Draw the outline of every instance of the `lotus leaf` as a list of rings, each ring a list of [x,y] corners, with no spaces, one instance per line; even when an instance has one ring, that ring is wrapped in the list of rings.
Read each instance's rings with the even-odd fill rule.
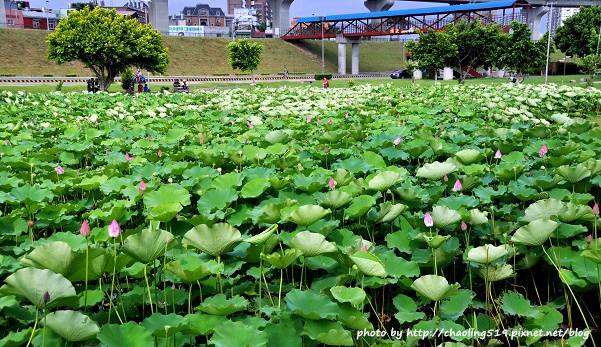
[[[184,235],[183,243],[191,245],[208,254],[216,257],[225,254],[234,248],[238,243],[242,241],[241,235],[239,231],[226,223],[218,223],[210,227],[204,223],[193,228]]]
[[[205,263],[198,257],[193,257],[191,256],[183,258],[179,261],[174,261],[166,264],[166,270],[176,274],[184,283],[195,283],[203,278],[219,272],[223,271],[223,264],[219,264],[212,260]]]
[[[7,334],[4,338],[0,340],[0,346],[18,347],[26,344],[30,337],[33,329],[33,326],[24,330],[21,330],[17,332],[12,331]]]
[[[264,244],[273,234],[277,229],[277,224],[273,224],[267,229],[261,233],[245,239],[244,241],[253,244]]]
[[[226,316],[246,309],[249,303],[246,299],[237,295],[228,300],[224,294],[218,294],[204,300],[197,308],[198,310],[208,314],[215,315]]]
[[[259,196],[268,189],[271,185],[270,181],[267,178],[261,177],[252,180],[246,183],[241,189],[240,194],[243,198],[255,198]]]
[[[302,334],[303,325],[298,322],[291,319],[284,319],[275,324],[268,324],[264,330],[267,334],[268,338],[268,347],[288,346],[293,347],[302,347],[303,343]]]
[[[446,175],[448,175],[458,170],[458,169],[454,164],[446,162],[440,163],[442,162],[435,162],[429,163],[424,165],[424,166],[417,170],[416,176],[420,178],[424,178],[436,181],[442,179]]]
[[[153,345],[154,340],[150,332],[145,328],[132,321],[122,324],[106,324],[102,326],[101,331],[97,336],[100,341],[102,346],[110,347],[117,346],[140,347],[145,347]]]
[[[316,341],[328,346],[354,346],[351,332],[343,329],[342,325],[338,322],[318,321],[306,321],[304,328],[304,334]]]
[[[166,315],[157,312],[153,314],[149,317],[143,320],[140,325],[146,328],[153,336],[158,337],[167,337],[175,335],[177,332],[188,329],[188,320],[181,316],[173,313]]]
[[[325,209],[320,206],[316,205],[303,205],[293,212],[291,214],[287,219],[300,226],[308,226],[313,224],[327,215],[331,212],[329,209]]]
[[[577,167],[572,167],[565,165],[559,167],[555,169],[555,172],[569,182],[573,184],[577,183],[581,181],[586,178],[591,176],[591,171],[583,164],[581,163],[575,166]]]
[[[372,190],[376,190],[381,192],[385,191],[400,181],[402,178],[401,174],[395,171],[385,171],[377,174],[377,175],[367,182],[367,187]]]
[[[345,209],[345,218],[357,218],[362,216],[369,211],[370,208],[376,204],[376,200],[370,195],[360,195],[362,196],[355,197],[349,207]]]
[[[327,297],[328,296],[318,294],[313,291],[303,291],[296,289],[294,289],[287,294],[285,299],[288,307],[293,313],[305,318],[314,320],[323,319],[333,320],[338,314],[338,306]]]
[[[411,286],[411,288],[421,295],[433,301],[439,301],[443,299],[447,298],[456,294],[459,284],[449,285],[445,277],[434,275],[425,275],[415,280]]]
[[[440,305],[440,309],[441,317],[448,319],[455,320],[465,313],[465,311],[473,302],[474,293],[470,290],[459,289],[457,294],[450,298],[445,300],[441,301]]]
[[[348,204],[352,200],[352,196],[344,191],[338,190],[332,190],[325,195],[321,202],[321,204],[325,206],[333,209],[337,209]]]
[[[470,249],[467,255],[467,260],[470,261],[483,264],[487,264],[491,263],[500,258],[510,253],[511,248],[506,245],[494,246],[490,244],[486,244],[486,245]]]
[[[348,328],[357,330],[361,330],[366,329],[370,331],[374,329],[373,325],[361,311],[350,304],[346,303],[347,304],[340,304],[339,306],[340,312],[338,318],[338,320],[342,323]]]
[[[166,251],[174,246],[174,236],[170,233],[164,230],[158,229],[152,229],[149,227],[148,229],[144,229],[138,234],[132,234],[125,239],[122,250],[126,254],[138,261],[147,264],[155,260],[166,252]]]
[[[199,313],[193,314],[187,314],[184,318],[188,320],[188,324],[190,328],[194,334],[206,336],[207,335],[213,334],[215,327],[229,320],[224,316],[218,316]]]
[[[68,306],[75,307],[78,303],[78,298],[72,284],[63,276],[46,269],[43,270],[34,268],[24,268],[17,271],[5,279],[5,283],[0,289],[0,293],[5,294],[12,294],[26,297],[31,302],[39,309],[45,308],[50,309],[63,306]],[[47,291],[49,295],[49,300],[44,303],[43,296]]]
[[[558,216],[565,211],[564,203],[555,199],[550,199],[540,200],[535,203],[531,204],[525,211],[525,215],[523,219],[526,222],[531,222],[538,219],[549,218],[553,216]]]
[[[225,190],[235,188],[241,185],[244,178],[243,174],[236,172],[232,172],[225,174],[221,175],[215,178],[212,183],[212,187],[218,190]]]
[[[433,219],[434,227],[439,228],[443,228],[450,225],[461,221],[461,217],[457,211],[452,210],[445,206],[435,206],[432,211],[431,215]]]
[[[484,156],[482,153],[474,149],[464,149],[454,154],[460,160],[462,164],[467,165],[469,165],[477,162],[481,160]]]
[[[389,202],[379,204],[379,208],[380,207],[379,211],[371,210],[369,214],[369,218],[377,223],[386,223],[391,222],[407,209],[407,206],[403,204],[393,204]]]
[[[199,212],[204,213],[208,213],[216,211],[221,211],[230,206],[234,201],[238,200],[238,195],[235,189],[229,188],[225,189],[215,189],[209,190],[203,193],[199,199],[197,207]]]
[[[74,261],[76,257],[76,253],[72,251],[70,246],[64,242],[51,242],[37,247],[31,252],[21,259],[21,264],[25,266],[34,267],[40,269],[48,269],[55,273],[60,274],[68,278],[70,276],[82,265]]]
[[[298,233],[292,238],[290,242],[291,246],[300,250],[305,256],[310,257],[320,255],[326,253],[336,252],[336,247],[333,243],[326,241],[324,235],[307,231],[303,231]]]
[[[265,135],[265,140],[271,144],[280,143],[285,143],[289,141],[290,137],[285,131],[281,130],[275,130],[270,132]]]
[[[358,251],[349,256],[353,262],[362,273],[369,276],[386,277],[386,271],[383,264],[379,258],[372,254],[367,251]]]
[[[594,250],[586,250],[582,252],[582,256],[590,260],[595,263],[600,264],[601,264],[601,250],[596,249]]]
[[[76,311],[67,310],[63,311],[56,311],[48,314],[45,319],[45,324],[64,339],[70,342],[82,341],[90,339],[96,336],[100,331],[97,323],[85,315]]]
[[[474,210],[470,210],[470,221],[473,225],[477,225],[484,224],[488,223],[488,219],[485,213],[482,212],[477,209],[472,209]]]
[[[426,317],[424,313],[417,310],[417,305],[413,299],[408,296],[402,294],[398,294],[393,300],[393,304],[398,311],[395,315],[395,317],[399,322],[401,324],[414,321],[419,319],[423,319]]]
[[[512,242],[518,244],[522,244],[530,246],[539,246],[545,243],[551,235],[558,227],[558,223],[548,219],[537,219],[524,226],[520,227],[514,234],[511,239]]]
[[[162,186],[158,190],[145,193],[144,196],[144,202],[149,210],[149,218],[155,220],[162,222],[169,222],[176,214],[180,212],[183,207],[190,204],[190,195],[186,189],[172,186]]]
[[[364,290],[360,288],[354,287],[351,288],[342,286],[335,286],[330,288],[330,292],[337,301],[342,303],[344,302],[348,302],[354,305],[359,305],[365,300],[366,294]]]
[[[565,204],[565,211],[559,215],[559,220],[565,223],[569,223],[576,220],[585,221],[594,221],[598,218],[593,214],[591,207],[584,205],[580,205],[569,203]]]
[[[267,255],[262,255],[263,259],[275,267],[280,269],[284,269],[294,262],[297,258],[303,254],[301,250],[296,248],[289,248],[291,249],[286,249],[283,255],[276,253],[271,254]]]
[[[477,268],[473,270],[477,275],[489,282],[492,282],[501,280],[506,279],[513,276],[514,272],[512,266],[508,264],[500,264],[495,266],[491,265],[487,265],[482,268]]]

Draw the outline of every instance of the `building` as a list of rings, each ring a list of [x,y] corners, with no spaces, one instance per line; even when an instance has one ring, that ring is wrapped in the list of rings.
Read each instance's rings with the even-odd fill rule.
[[[4,5],[4,9],[3,13],[0,13],[0,27],[13,28],[24,28],[24,25],[22,11],[18,3],[11,1],[2,1],[3,5]]]
[[[263,22],[269,25],[272,20],[272,10],[268,0],[227,0],[228,15],[234,15],[235,9],[242,8],[252,9],[257,17],[259,22]]]
[[[578,13],[579,13],[580,9],[578,8],[554,8],[553,13],[551,17],[551,35],[554,36],[558,27],[562,26],[565,20]]]
[[[224,27],[227,25],[226,20],[226,14],[221,8],[215,7],[211,7],[206,4],[198,4],[194,7],[184,7],[181,13],[181,17],[185,22],[186,26],[211,26]]]
[[[48,8],[44,12],[40,11],[36,11],[26,10],[21,11],[23,20],[23,28],[28,29],[53,30],[56,28],[57,22],[57,18],[55,13],[50,12]]]

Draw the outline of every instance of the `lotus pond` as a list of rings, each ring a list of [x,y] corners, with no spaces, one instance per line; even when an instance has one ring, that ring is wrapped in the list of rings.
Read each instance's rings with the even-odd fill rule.
[[[346,89],[281,89],[232,90],[176,95],[65,94],[53,93],[28,94],[0,92],[0,304],[1,346],[253,346],[305,346],[526,345],[569,346],[594,345],[599,330],[601,241],[597,233],[601,182],[601,130],[595,122],[601,109],[601,91],[576,87],[508,85],[403,87],[365,85]]]

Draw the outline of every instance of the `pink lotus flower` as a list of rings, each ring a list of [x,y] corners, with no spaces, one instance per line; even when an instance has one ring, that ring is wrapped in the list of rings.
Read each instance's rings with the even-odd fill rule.
[[[82,223],[80,230],[81,235],[87,238],[90,234],[90,229],[89,225],[85,219]]]
[[[311,121],[311,117],[307,117],[306,120],[307,124],[308,123]]]
[[[127,127],[125,127],[123,129],[125,133],[127,131]]]
[[[395,146],[400,144],[402,140],[402,139],[400,136],[398,137],[393,141],[393,145]]]
[[[332,122],[332,119],[329,119],[328,122],[328,124],[332,124],[333,120]]]
[[[445,174],[443,178],[444,182],[447,182],[448,180],[448,176]]]
[[[597,216],[599,216],[600,211],[599,208],[598,204],[596,203],[595,203],[592,209],[592,213]]]
[[[252,129],[254,128],[253,124],[249,121],[246,122],[246,123],[249,128]]]
[[[149,141],[151,140],[151,136],[149,134],[147,137],[148,142]]]
[[[501,153],[500,149],[498,149],[495,154],[494,157],[496,159],[500,159],[502,157],[502,153]]]
[[[362,251],[368,251],[368,250],[367,246],[363,246],[362,249]]]
[[[330,152],[329,151],[328,147],[324,147],[324,152],[326,153]]]
[[[139,193],[141,196],[144,192],[146,188],[146,185],[144,181],[142,180],[140,180],[139,187]]]
[[[590,243],[591,241],[592,243],[593,236],[591,233],[588,237],[587,235],[586,241]]]
[[[444,131],[445,128],[443,124],[441,127],[441,131]]]
[[[318,125],[320,123],[321,121],[321,120],[319,117],[317,120]]]
[[[134,158],[130,156],[128,152],[127,151],[125,157],[127,162],[128,161],[135,159]]]
[[[457,192],[462,190],[462,185],[460,181],[461,180],[456,180],[456,181],[452,190]]]
[[[9,144],[10,141],[7,139],[5,139],[5,144]]]
[[[96,120],[95,125],[98,126],[99,124],[98,120],[97,122]]]
[[[329,182],[328,184],[330,189],[334,189],[337,183],[332,177],[331,179],[330,177]]]
[[[159,149],[157,153],[158,157],[161,157],[163,152],[161,152],[163,151]]]
[[[427,211],[424,217],[424,223],[426,227],[432,227],[433,225],[433,218]]]
[[[105,151],[106,155],[109,155],[109,152],[107,148]]]
[[[58,175],[64,174],[64,170],[62,166],[61,165],[57,165],[57,167],[55,169]]]
[[[548,148],[546,144],[542,144],[544,145],[540,148],[539,153],[539,157],[543,157],[548,151]]]
[[[345,118],[349,118],[348,112],[345,116]]]
[[[199,143],[202,144],[204,143],[204,138],[202,137],[199,138]]]
[[[231,120],[231,123],[232,125],[236,123],[235,122],[234,120]]]
[[[463,220],[461,224],[461,229],[462,231],[466,231],[467,229],[467,225]]]
[[[108,233],[110,237],[115,238],[119,236],[120,234],[121,229],[116,220],[113,220],[109,226],[108,227]]]

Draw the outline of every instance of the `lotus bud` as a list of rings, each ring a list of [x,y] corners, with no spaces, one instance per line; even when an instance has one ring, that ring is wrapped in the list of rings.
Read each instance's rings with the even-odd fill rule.
[[[444,182],[447,182],[448,180],[448,176],[445,174],[443,178]]]
[[[366,247],[365,244],[362,248],[362,251],[368,251],[367,245]]]
[[[426,227],[432,227],[433,225],[433,218],[427,211],[424,217],[424,223]]]
[[[89,225],[86,220],[84,220],[80,229],[80,231],[81,235],[87,238],[90,234],[90,229]]]
[[[501,153],[500,149],[498,149],[495,154],[494,157],[496,159],[500,159],[502,157],[502,153]]]
[[[402,140],[402,139],[400,136],[396,138],[393,142],[394,146],[399,145]]]
[[[461,229],[462,231],[466,231],[467,229],[467,225],[463,220],[461,224]]]
[[[120,234],[121,229],[116,220],[113,220],[109,226],[108,227],[108,232],[110,237],[115,238],[119,236]]]
[[[30,220],[28,221],[26,222],[28,223],[26,223],[28,227],[30,227],[34,226],[34,221]]]
[[[592,209],[592,213],[596,216],[599,216],[600,210],[599,212],[599,207],[597,203],[595,203]]]
[[[57,165],[57,167],[55,169],[58,175],[60,175],[64,173],[64,170],[61,165]]]
[[[173,183],[173,179],[171,177],[168,179],[168,183],[171,183],[169,184]]]
[[[145,180],[140,180],[139,187],[139,194],[141,195],[143,194],[145,189],[146,189],[146,185],[144,181]]]
[[[334,189],[337,183],[332,177],[331,179],[330,177],[329,182],[328,184],[330,189]]]
[[[157,153],[158,157],[161,157],[162,155],[162,150],[159,149]]]
[[[50,295],[48,291],[44,292],[44,293],[42,297],[42,299],[45,304],[49,302],[50,300]]]
[[[454,185],[453,189],[451,190],[458,192],[462,190],[462,185],[460,181],[461,180],[457,180]]]
[[[588,237],[587,235],[586,241],[590,243],[591,241],[592,243],[593,236],[591,233]]]

